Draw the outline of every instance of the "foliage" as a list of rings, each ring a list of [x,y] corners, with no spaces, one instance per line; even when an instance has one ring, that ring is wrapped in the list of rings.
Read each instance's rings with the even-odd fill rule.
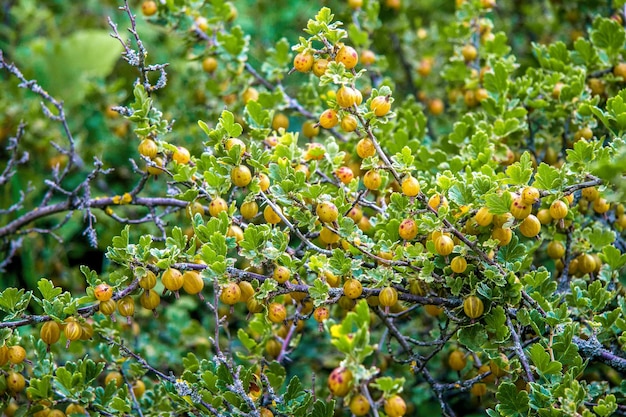
[[[0,27],[0,140],[2,151],[0,226],[0,407],[6,415],[125,415],[306,416],[357,415],[394,416],[419,414],[513,416],[626,415],[626,395],[621,377],[626,373],[625,230],[626,94],[625,15],[597,2],[458,0],[454,3],[364,0],[301,2],[153,1],[132,4],[109,1],[8,3],[0,17],[8,25]]]

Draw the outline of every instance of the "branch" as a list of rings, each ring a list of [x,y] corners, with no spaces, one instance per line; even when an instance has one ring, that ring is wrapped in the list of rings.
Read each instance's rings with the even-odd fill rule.
[[[603,347],[603,346],[595,337],[585,340],[575,336],[572,340],[577,346],[581,355],[589,360],[603,363],[622,373],[626,372],[626,358],[616,355]]]

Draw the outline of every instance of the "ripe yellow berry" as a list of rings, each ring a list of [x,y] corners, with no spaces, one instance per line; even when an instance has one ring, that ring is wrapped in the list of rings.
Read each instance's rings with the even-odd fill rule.
[[[555,259],[561,259],[565,254],[565,248],[563,244],[561,242],[557,241],[552,241],[548,244],[547,249],[547,253],[550,258]]]
[[[382,183],[382,179],[379,173],[376,169],[371,169],[364,175],[363,179],[363,183],[366,188],[370,190],[378,190]]]
[[[588,201],[591,202],[599,198],[600,194],[596,187],[586,187],[588,188],[584,188],[581,192],[583,198]]]
[[[595,213],[599,214],[603,214],[607,212],[610,208],[610,205],[605,198],[598,198],[597,199],[593,201],[593,209]]]
[[[467,263],[466,259],[462,256],[461,257],[460,255],[453,258],[450,264],[452,271],[459,274],[465,272],[465,271],[467,267]]]
[[[376,150],[374,144],[370,139],[365,138],[360,140],[357,144],[356,150],[359,157],[363,159],[369,157],[376,155]]]
[[[170,291],[175,292],[182,288],[184,281],[182,273],[178,269],[172,268],[168,268],[162,273],[161,280],[165,288]]]
[[[304,136],[308,138],[312,138],[318,135],[319,133],[319,127],[312,121],[308,120],[303,123],[302,128],[302,132]]]
[[[231,180],[233,184],[239,187],[245,187],[251,182],[252,176],[250,169],[245,165],[241,165],[234,167],[231,171]]]
[[[155,310],[159,306],[160,302],[160,297],[156,291],[152,290],[144,290],[144,291],[139,298],[140,304],[142,307],[148,310]]]
[[[319,119],[319,123],[323,128],[330,129],[336,126],[339,122],[338,116],[336,111],[332,109],[327,109],[321,114]]]
[[[396,304],[398,300],[398,293],[396,289],[389,286],[382,289],[379,294],[378,299],[381,306],[386,307],[390,307]]]
[[[82,329],[79,323],[72,319],[66,322],[64,330],[64,334],[67,340],[67,346],[69,346],[70,341],[74,341],[80,339],[82,335]]]
[[[509,244],[512,238],[512,233],[511,229],[507,228],[495,227],[492,231],[492,238],[499,241],[499,246],[505,246]]]
[[[494,216],[490,213],[488,208],[486,207],[481,207],[475,215],[474,218],[480,227],[481,226],[487,226],[492,223],[493,219]]]
[[[115,371],[112,371],[107,374],[104,382],[106,387],[109,383],[113,382],[114,384],[117,388],[121,387],[124,382],[123,376],[119,372]]]
[[[484,305],[482,300],[476,296],[473,295],[466,298],[463,303],[463,308],[465,313],[469,318],[474,319],[479,318],[483,314],[484,310]]]
[[[258,101],[259,96],[259,92],[253,87],[249,87],[243,92],[242,97],[244,104],[246,104],[251,101]]]
[[[314,62],[314,58],[312,54],[308,52],[299,52],[294,58],[293,64],[295,69],[300,72],[309,72],[312,67]]]
[[[458,350],[453,350],[450,354],[448,358],[448,364],[450,368],[456,371],[460,371],[464,369],[467,363],[467,361],[464,353]]]
[[[279,113],[281,112],[275,114],[272,120],[272,129],[277,130],[281,128],[286,129],[288,129],[289,125],[289,118],[283,113]]]
[[[353,278],[346,280],[343,287],[344,295],[351,299],[355,299],[361,296],[363,289],[361,282],[356,279]]]
[[[114,313],[117,307],[117,306],[116,302],[112,299],[105,302],[100,302],[99,305],[99,311],[103,314],[109,316]]]
[[[374,112],[377,117],[381,117],[385,115],[390,111],[391,107],[391,102],[389,96],[376,96],[370,103],[370,110]]]
[[[358,126],[358,121],[356,117],[350,114],[349,114],[342,116],[340,127],[341,126],[342,130],[346,132],[352,132],[356,130]]]
[[[546,225],[551,223],[553,219],[552,218],[549,209],[544,208],[538,211],[536,216],[542,225]]]
[[[254,201],[249,201],[242,203],[242,204],[240,208],[240,212],[243,218],[247,220],[249,220],[255,217],[258,213],[258,204]]]
[[[230,138],[225,142],[224,146],[227,151],[229,151],[236,146],[238,146],[240,150],[240,156],[243,156],[246,151],[246,147],[245,143],[241,140],[237,138]]]
[[[369,402],[366,397],[362,394],[358,394],[353,396],[350,402],[349,407],[351,412],[357,417],[362,416],[366,416],[370,410],[370,406]]]
[[[199,272],[190,270],[185,272],[183,275],[183,290],[188,294],[198,294],[203,290],[204,286],[204,282]]]
[[[329,63],[326,59],[321,58],[314,61],[312,68],[313,72],[315,76],[320,77],[325,74],[327,68]]]
[[[348,167],[347,166],[343,166],[338,168],[335,172],[335,174],[343,184],[349,184],[352,180],[354,178],[354,174],[352,170]]]
[[[345,45],[340,48],[334,60],[339,63],[343,63],[346,69],[352,69],[357,65],[359,57],[355,49],[350,46]]]
[[[241,290],[238,284],[234,282],[230,282],[223,286],[222,285],[220,296],[220,301],[227,305],[233,305],[240,301],[241,295]]]
[[[113,289],[108,284],[104,283],[97,285],[94,289],[94,294],[95,298],[99,301],[106,301],[112,298],[113,294]]]
[[[417,235],[418,231],[417,223],[412,219],[404,219],[400,224],[398,230],[399,235],[402,239],[406,240],[410,240],[414,239]]]
[[[350,391],[352,387],[353,375],[349,369],[340,367],[334,369],[329,376],[328,381],[328,386],[331,393],[335,396],[339,397],[343,397],[347,395]]]
[[[6,378],[7,386],[12,393],[17,393],[23,391],[26,385],[24,377],[20,373],[12,371],[8,373]]]
[[[353,9],[358,9],[362,7],[363,1],[364,0],[348,0],[348,6]]]
[[[317,322],[321,323],[328,319],[330,315],[329,311],[327,307],[322,306],[317,308],[316,308],[313,313],[313,317]]]
[[[407,407],[405,401],[398,395],[394,395],[384,400],[384,410],[388,417],[403,417],[406,413]]]
[[[531,214],[520,223],[519,230],[525,237],[531,238],[537,236],[541,230],[541,224],[537,217]]]
[[[532,209],[532,205],[524,203],[521,197],[517,197],[519,198],[514,199],[510,207],[510,211],[513,216],[517,219],[524,219],[530,214]]]
[[[185,147],[179,146],[174,152],[172,156],[172,159],[176,162],[180,164],[188,164],[190,160],[190,153]]]
[[[434,243],[435,243],[435,249],[437,253],[443,256],[446,256],[453,252],[454,246],[454,241],[448,235],[442,235],[436,239]]]
[[[281,323],[285,321],[287,314],[285,305],[275,302],[269,304],[267,311],[268,319],[273,323]]]
[[[141,6],[143,15],[148,17],[153,15],[156,14],[158,7],[156,2],[152,0],[147,0],[143,2]]]
[[[354,106],[357,102],[358,98],[356,90],[350,86],[342,85],[337,92],[336,95],[337,104],[343,108],[350,108]]]
[[[281,222],[281,219],[279,215],[271,206],[267,205],[264,210],[263,215],[267,223],[273,224],[277,224]],[[277,207],[280,212],[282,213],[280,207]]]
[[[60,327],[58,323],[54,321],[48,321],[43,324],[40,330],[40,337],[43,342],[49,345],[56,343],[60,338]],[[2,362],[0,359],[0,364]]]
[[[562,219],[566,217],[568,213],[568,207],[566,203],[561,200],[555,200],[551,205],[549,211],[550,215],[554,220],[558,220]]]
[[[212,57],[206,57],[202,62],[202,69],[206,72],[210,74],[214,73],[216,70],[218,66],[218,62],[216,58]]]
[[[403,179],[401,186],[401,189],[403,194],[409,197],[414,197],[418,195],[420,191],[420,186],[419,181],[415,178],[410,175]]]
[[[540,193],[538,189],[534,187],[525,187],[522,192],[521,197],[524,204],[533,206],[532,205],[537,202],[538,202],[540,197]]]
[[[214,217],[216,217],[220,215],[218,214],[222,212],[228,210],[228,205],[226,201],[220,197],[217,197],[210,202],[209,207],[209,214]]]
[[[330,223],[335,222],[338,218],[339,213],[337,207],[331,202],[327,201],[323,201],[318,204],[316,208],[316,213],[320,220],[324,223]]]
[[[463,57],[466,62],[472,61],[476,58],[478,53],[476,48],[472,45],[471,44],[467,44],[465,45],[464,45],[461,51]]]
[[[589,254],[581,254],[578,258],[578,270],[583,274],[592,273],[596,268],[596,262],[593,256]]]
[[[280,283],[284,283],[290,279],[291,275],[290,269],[284,266],[277,266],[274,270],[273,274],[273,278],[278,282]]]
[[[156,276],[152,271],[148,270],[147,270],[144,276],[140,278],[139,282],[139,286],[144,289],[148,290],[154,288],[156,285]]]
[[[158,147],[155,141],[151,139],[145,139],[138,145],[138,150],[141,155],[150,159],[154,159],[158,153]]]
[[[23,362],[25,360],[26,356],[26,351],[22,346],[18,345],[15,345],[8,348],[8,360],[13,364],[19,364]]]
[[[470,390],[470,391],[472,395],[479,397],[486,395],[487,391],[487,387],[485,383],[479,382],[473,384]]]
[[[319,237],[321,241],[327,245],[331,245],[335,244],[340,240],[340,236],[326,227],[323,227],[320,233]]]

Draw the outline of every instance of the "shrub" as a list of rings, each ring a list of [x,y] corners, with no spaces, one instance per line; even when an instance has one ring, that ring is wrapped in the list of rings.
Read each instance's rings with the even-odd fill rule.
[[[0,294],[0,405],[6,415],[211,415],[263,416],[402,415],[581,416],[624,414],[626,399],[620,375],[626,373],[624,303],[626,145],[625,33],[623,14],[592,1],[524,3],[507,0],[459,0],[455,2],[335,1],[325,8],[315,3],[198,1],[124,3],[118,10],[106,2],[8,5],[9,30],[0,35],[3,165],[0,182],[3,193],[0,225],[2,286]],[[44,36],[35,21],[60,29]],[[86,18],[109,15],[108,26]]]

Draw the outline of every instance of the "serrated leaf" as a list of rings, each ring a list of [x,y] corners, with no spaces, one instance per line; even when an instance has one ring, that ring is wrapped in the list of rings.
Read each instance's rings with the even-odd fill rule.
[[[51,300],[55,298],[62,293],[62,289],[58,287],[55,287],[52,281],[43,278],[38,281],[38,288],[40,292],[45,300]],[[82,266],[81,269],[82,271]]]
[[[526,416],[529,410],[529,394],[525,391],[518,391],[515,385],[510,382],[506,381],[501,383],[496,394],[496,397],[500,403],[496,406],[496,410],[503,416],[508,417]]]
[[[488,336],[486,331],[483,325],[479,323],[475,323],[475,324],[462,328],[458,331],[457,336],[460,343],[467,347],[468,350],[473,351],[477,351],[488,341]]]
[[[527,184],[530,179],[533,172],[533,168],[530,153],[526,151],[522,155],[519,161],[507,167],[506,173],[508,177],[507,183],[515,185],[523,185]]]
[[[535,180],[533,184],[536,188],[543,190],[549,190],[553,189],[558,188],[560,182],[560,175],[559,171],[555,168],[542,162],[537,169],[537,172],[535,176]]]
[[[611,54],[615,53],[621,49],[625,40],[625,36],[624,29],[615,20],[599,17],[594,22],[592,31],[591,31],[590,36],[592,41],[596,47],[607,50]]]
[[[495,194],[489,194],[485,196],[486,205],[490,212],[494,215],[499,215],[504,214],[509,212],[512,201],[510,194],[506,192],[501,195]]]
[[[562,364],[560,362],[552,361],[548,353],[541,344],[535,343],[529,350],[529,356],[531,360],[537,369],[538,373],[545,375],[556,374],[560,372],[562,368]]]
[[[626,263],[626,254],[622,254],[618,249],[611,245],[607,245],[602,248],[602,253],[599,255],[602,261],[606,263],[613,270],[618,270],[622,268]]]

